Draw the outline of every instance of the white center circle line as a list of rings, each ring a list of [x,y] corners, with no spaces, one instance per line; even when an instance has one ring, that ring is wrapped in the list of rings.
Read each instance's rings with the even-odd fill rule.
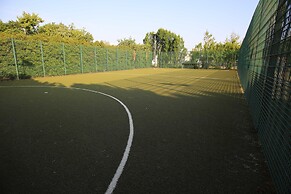
[[[123,156],[119,165],[107,189],[105,193],[106,194],[112,194],[124,169],[125,166],[128,159],[133,140],[134,133],[134,129],[132,115],[129,109],[128,108],[122,101],[115,97],[105,93],[93,90],[83,88],[73,87],[68,87],[50,86],[0,86],[0,88],[58,88],[71,89],[80,90],[93,93],[100,94],[104,96],[108,97],[118,102],[124,108],[126,112],[128,117],[129,127],[129,135],[128,139],[127,144],[124,151]]]

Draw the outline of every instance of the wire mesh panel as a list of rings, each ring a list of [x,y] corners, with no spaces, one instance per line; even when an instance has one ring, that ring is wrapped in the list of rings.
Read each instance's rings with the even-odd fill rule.
[[[129,50],[128,55],[129,68],[132,69],[136,68],[136,51],[130,51]]]
[[[118,64],[119,70],[123,70],[128,69],[127,66],[127,59],[128,61],[127,56],[127,50],[122,49],[118,49]]]
[[[161,68],[180,68],[182,67],[182,63],[185,61],[185,57],[182,53],[176,52],[163,52],[159,53],[159,54],[157,58],[158,60],[158,66]]]
[[[94,47],[90,46],[86,46],[86,47],[81,46],[80,49],[80,51],[83,53],[80,53],[81,59],[82,59],[83,73],[90,73],[95,72],[96,68],[95,63],[95,52]]]
[[[47,43],[43,43],[43,53],[44,63],[45,69],[44,67],[45,73],[45,75],[50,76],[60,75],[64,75],[65,71],[64,57],[63,48],[61,44],[57,43],[51,44]],[[21,52],[21,50],[19,51],[18,49],[18,52]]]
[[[101,72],[109,70],[108,69],[108,53],[107,49],[101,48],[96,48],[96,52],[97,66],[97,71],[101,71]]]
[[[146,61],[146,57],[145,52],[141,51],[138,51],[137,54],[137,67],[140,68],[144,68]]]
[[[0,42],[0,79],[7,78],[11,78],[9,79],[15,78],[16,72],[15,64],[13,54],[12,41],[9,39],[5,39]]]
[[[110,47],[104,48],[91,45],[82,45],[58,43],[26,40],[2,39],[0,37],[0,79],[19,79],[33,77],[50,76],[74,74],[109,71],[124,70],[129,69],[151,67],[152,55],[145,51],[128,49],[115,47]]]
[[[29,41],[31,42],[24,41],[20,41],[16,40],[15,43],[15,49],[18,50],[22,50],[22,52],[17,53],[17,61],[19,74],[20,78],[27,78],[32,76],[36,77],[41,76],[43,75],[42,70],[41,60],[41,56],[40,43],[36,41]]]
[[[261,0],[257,7],[241,47],[238,65],[238,71],[241,83],[245,91],[245,95],[249,104],[255,127],[258,131],[259,136],[267,162],[275,184],[279,193],[291,193],[291,102],[290,98],[291,88],[290,82],[291,78],[291,32],[290,28],[291,20],[291,7],[290,0]]]
[[[63,66],[65,73],[61,73],[66,75],[69,74],[75,74],[82,73],[82,68],[81,57],[80,52],[82,52],[82,47],[78,45],[72,45],[62,44],[62,52]]]

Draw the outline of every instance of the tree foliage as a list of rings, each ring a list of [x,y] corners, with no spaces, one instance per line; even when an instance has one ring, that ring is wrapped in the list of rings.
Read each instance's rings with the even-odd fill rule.
[[[204,35],[204,41],[198,44],[192,49],[191,54],[191,62],[196,63],[200,65],[204,68],[214,67],[219,68],[217,67],[230,68],[234,66],[235,66],[237,57],[240,47],[241,43],[239,41],[239,36],[233,32],[230,37],[231,38],[227,38],[224,43],[218,42],[216,42],[215,39],[212,34],[207,31],[206,31]]]
[[[21,80],[22,79],[33,77],[64,75],[82,73],[110,71],[150,67],[152,58],[151,53],[147,51],[139,50],[126,49],[111,47],[102,48],[94,44],[88,45],[69,44],[53,42],[47,42],[31,40],[4,39],[0,38],[0,79],[15,79],[18,73]],[[18,68],[17,73],[16,72],[15,64]],[[12,48],[12,44],[14,45],[14,49]],[[15,50],[16,55],[13,54]]]
[[[135,39],[134,39],[131,37],[127,38],[121,39],[118,40],[118,46],[123,47],[128,47],[133,48],[137,45]]]
[[[41,40],[47,42],[56,42],[75,43],[80,44],[93,43],[93,36],[88,32],[84,29],[77,29],[74,24],[66,25],[63,24],[49,23],[41,26],[39,25],[45,21],[35,13],[30,14],[30,13],[23,12],[22,16],[17,17],[17,21],[10,21],[6,23],[0,20],[0,33],[3,38],[8,37],[13,37],[18,39],[27,40]],[[100,42],[95,43],[99,44]]]
[[[160,66],[173,66],[173,65],[178,63],[182,63],[184,59],[187,54],[187,50],[184,46],[184,41],[182,37],[168,30],[161,28],[155,33],[156,32],[148,32],[143,40],[144,45],[152,50],[152,52],[156,52],[159,65]]]
[[[119,40],[119,46],[113,46],[105,41],[97,41],[93,42],[93,36],[84,29],[78,29],[72,24],[68,25],[52,23],[48,23],[44,25],[39,25],[44,21],[36,14],[29,14],[25,13],[15,21],[4,22],[0,20],[0,56],[4,56],[0,60],[0,79],[4,78],[8,78],[12,79],[16,77],[16,70],[15,66],[17,63],[19,77],[24,78],[41,76],[60,75],[91,72],[102,71],[108,71],[126,69],[150,67],[152,58],[151,52],[145,50],[145,46],[137,44],[133,38]],[[17,55],[12,55],[14,50]]]
[[[151,49],[147,49],[149,48],[145,45],[137,44],[135,39],[134,39],[131,37],[127,38],[121,39],[118,40],[118,47],[120,48],[124,48],[136,50],[145,50],[149,51]]]
[[[53,23],[48,23],[40,28],[40,33],[51,37],[56,36],[58,36],[62,38],[70,38],[75,39],[81,41],[89,42],[93,42],[93,38],[92,34],[91,34],[84,29],[77,29],[74,25],[73,23],[68,26],[65,25],[61,23],[57,24]]]
[[[44,22],[44,20],[38,16],[38,15],[34,13],[30,14],[25,12],[23,12],[22,16],[18,17],[17,18],[17,22],[18,22],[20,27],[27,35],[34,34],[38,33],[38,31],[40,23]]]
[[[162,29],[164,28],[159,28],[161,29],[158,29],[157,33],[153,32],[150,32],[146,34],[144,39],[143,40],[144,44],[151,48],[154,52],[155,40],[156,42],[156,46],[158,53],[165,52],[180,52],[184,49],[185,49],[184,45],[184,41],[182,37],[168,30]]]
[[[8,34],[18,34],[24,32],[21,29],[19,22],[15,21],[13,21],[11,20],[6,23],[5,23],[0,20],[0,32],[6,32]]]

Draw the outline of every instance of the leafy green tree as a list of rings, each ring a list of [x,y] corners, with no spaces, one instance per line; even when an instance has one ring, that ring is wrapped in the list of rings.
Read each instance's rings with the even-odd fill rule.
[[[30,35],[30,34],[34,34],[38,33],[39,25],[40,23],[44,22],[44,20],[38,16],[39,15],[34,13],[30,14],[25,12],[23,12],[22,16],[18,17],[17,16],[17,21],[20,25],[20,26],[25,33],[25,34]]]
[[[77,41],[93,42],[93,38],[92,34],[91,34],[84,29],[76,29],[74,25],[75,24],[69,24],[71,25],[67,26],[61,23],[59,24],[53,23],[49,23],[45,25],[41,27],[40,26],[39,32],[48,36],[52,36],[64,38],[69,38],[79,40]]]
[[[7,30],[7,26],[6,23],[4,23],[1,19],[0,21],[0,32],[5,32]]]
[[[4,23],[1,19],[0,21],[0,32],[5,32],[10,34],[21,33],[22,33],[22,32],[19,22],[15,21],[13,21],[11,20],[6,23]]]
[[[13,36],[14,38],[23,39],[36,39],[46,41],[72,43],[79,43],[84,44],[93,43],[93,38],[92,34],[88,32],[84,29],[77,29],[73,23],[67,26],[61,23],[59,24],[54,23],[50,23],[40,26],[40,23],[44,22],[44,20],[34,13],[30,14],[25,12],[24,11],[22,16],[18,17],[16,21],[10,21],[5,23],[0,20],[0,33],[5,33],[1,35],[4,37],[9,37]]]
[[[215,59],[217,48],[217,44],[215,41],[215,39],[212,34],[207,31],[204,33],[203,44],[202,42],[198,44],[192,49],[191,54],[191,61],[192,63],[196,63],[200,65],[202,65],[203,68],[207,68],[214,63],[216,58]]]
[[[121,39],[118,40],[118,47],[120,48],[129,49],[137,51],[139,50],[146,51],[146,52],[150,51],[149,47],[143,44],[137,44],[135,40],[131,37],[127,38]]]
[[[207,68],[212,64],[213,60],[213,56],[215,48],[215,43],[216,45],[215,39],[212,34],[210,34],[207,30],[204,35],[203,52],[204,52],[203,57],[203,62],[202,64],[204,68]]]
[[[230,68],[231,66],[235,66],[236,62],[236,61],[241,44],[239,41],[239,36],[237,34],[233,33],[232,33],[229,40],[228,38],[227,38],[224,44],[224,59],[226,63],[227,68]]]
[[[197,44],[195,47],[194,47],[190,53],[191,55],[191,62],[195,64],[200,64],[201,62],[202,51],[203,51],[202,43]]]
[[[146,32],[145,38],[143,40],[144,45],[149,48],[153,51],[154,51],[154,49],[155,39],[154,41],[155,33],[153,32],[148,32],[147,34]]]
[[[85,28],[81,29],[77,29],[73,26],[69,26],[70,30],[70,36],[77,39],[78,40],[88,42],[93,42],[94,39],[92,34],[86,31]]]
[[[137,44],[135,40],[136,39],[134,39],[130,37],[129,38],[119,39],[118,42],[118,46],[121,47],[127,47],[129,48],[136,49]]]
[[[213,57],[213,65],[216,66],[223,66],[224,64],[224,44],[220,42],[215,44],[212,57]]]
[[[155,43],[156,40],[156,47],[158,51],[158,53],[163,52],[179,52],[185,48],[184,45],[184,41],[182,37],[170,31],[161,28],[159,29],[158,29],[157,33],[151,32],[147,33],[144,39],[143,40],[144,44],[154,49]]]
[[[102,41],[94,41],[93,45],[96,46],[104,48],[107,44],[108,47],[109,43]]]
[[[228,37],[224,43],[219,42],[215,42],[215,39],[212,34],[210,34],[207,30],[204,35],[203,43],[198,44],[192,49],[191,54],[191,62],[201,63],[203,68],[214,67],[220,67],[222,66],[228,68],[235,66],[236,60],[240,47],[239,37],[236,33],[232,33],[229,39]]]
[[[208,50],[212,49],[214,44],[215,44],[215,39],[211,33],[208,32],[210,31],[206,31],[204,35],[204,39],[203,37],[204,43],[204,48],[205,50],[209,49]]]
[[[78,29],[72,24],[68,25],[52,23],[39,26],[44,21],[36,14],[29,14],[25,12],[15,21],[4,22],[0,20],[0,55],[3,56],[0,61],[0,78],[6,77],[15,78],[15,68],[13,65],[13,53],[11,47],[11,38],[14,38],[14,42],[16,49],[17,63],[20,77],[24,78],[28,76],[59,75],[76,73],[80,73],[81,64],[80,63],[80,53],[82,53],[82,72],[90,72],[147,67],[151,66],[152,54],[146,45],[136,44],[133,38],[119,40],[120,46],[126,49],[119,49],[105,41],[97,41],[93,42],[93,36],[84,29]],[[42,57],[45,68],[45,72],[43,68]]]
[[[182,37],[168,30],[161,28],[155,33],[156,32],[150,32],[146,34],[144,39],[143,40],[144,45],[152,50],[157,56],[159,63],[168,66],[170,63],[172,66],[176,63],[178,63],[182,62],[187,54],[187,50],[184,46],[184,41]]]

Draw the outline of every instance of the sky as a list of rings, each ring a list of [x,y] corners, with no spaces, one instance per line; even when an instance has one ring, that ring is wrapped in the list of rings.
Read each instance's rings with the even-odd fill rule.
[[[68,25],[74,23],[75,27],[79,29],[84,29],[93,35],[95,41],[100,40],[106,41],[112,44],[118,44],[117,40],[131,37],[141,44],[147,32],[156,32],[160,27],[171,31],[181,36],[184,40],[186,49],[191,50],[197,44],[203,41],[204,34],[207,30],[214,36],[216,41],[222,42],[233,33],[238,34],[243,40],[254,12],[259,0],[138,0],[40,0],[0,0],[0,20],[7,22],[10,20],[16,20],[17,16],[21,16],[24,11],[30,13],[37,13],[45,22],[41,25],[53,22]]]

